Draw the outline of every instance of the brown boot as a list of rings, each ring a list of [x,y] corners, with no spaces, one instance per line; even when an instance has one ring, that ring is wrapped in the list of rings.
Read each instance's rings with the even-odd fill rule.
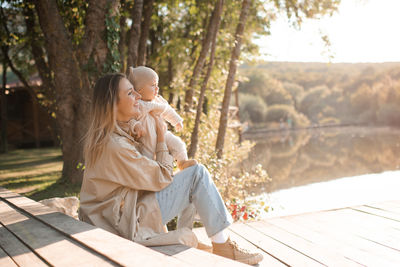
[[[194,165],[198,163],[197,162],[195,159],[191,159],[187,160],[177,161],[177,165],[180,170],[182,170],[186,168]]]
[[[261,254],[257,253],[251,253],[248,251],[244,249],[240,248],[236,242],[232,241],[231,241],[229,237],[228,239],[225,243],[219,244],[221,243],[212,243],[213,249],[213,253],[217,255],[221,256],[241,262],[246,264],[253,265],[258,263],[262,261],[263,257]]]

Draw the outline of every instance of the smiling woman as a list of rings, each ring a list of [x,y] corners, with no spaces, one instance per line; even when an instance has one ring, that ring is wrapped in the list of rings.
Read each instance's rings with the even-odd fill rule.
[[[142,97],[134,89],[132,84],[125,78],[120,80],[120,89],[118,93],[117,114],[117,121],[127,122],[133,117],[137,117],[139,114],[139,104],[138,100]]]
[[[166,128],[162,119],[154,114],[157,136],[156,155],[155,159],[146,157],[141,154],[141,146],[124,128],[125,123],[141,113],[137,103],[140,98],[124,75],[116,73],[107,75],[99,79],[94,87],[91,114],[91,122],[85,148],[86,166],[80,196],[81,202],[79,216],[81,220],[144,245],[159,245],[184,244],[197,247],[197,238],[191,230],[196,209],[200,216],[208,235],[213,242],[212,253],[250,264],[255,264],[261,261],[263,256],[257,253],[251,253],[238,247],[236,243],[230,240],[226,228],[232,223],[232,219],[207,169],[199,163],[173,175],[172,170],[172,158],[164,141]],[[163,225],[178,215],[178,230],[165,233]]]

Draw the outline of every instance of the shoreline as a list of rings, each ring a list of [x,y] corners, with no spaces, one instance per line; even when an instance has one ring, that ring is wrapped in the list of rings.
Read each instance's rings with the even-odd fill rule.
[[[342,132],[345,130],[353,133],[358,132],[365,133],[366,130],[375,132],[380,131],[391,131],[400,133],[400,127],[390,126],[375,126],[361,125],[357,125],[351,124],[353,125],[330,125],[320,126],[298,127],[286,128],[282,129],[274,128],[250,128],[242,133],[243,137],[246,139],[252,139],[260,135],[264,136],[267,135],[285,135],[294,133],[305,132],[327,132],[336,131],[340,130]]]

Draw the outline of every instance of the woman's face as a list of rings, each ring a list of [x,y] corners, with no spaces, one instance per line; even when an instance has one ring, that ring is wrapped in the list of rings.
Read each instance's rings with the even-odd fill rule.
[[[120,121],[126,122],[133,118],[137,118],[140,114],[139,105],[138,101],[141,97],[134,89],[132,84],[125,77],[120,80],[119,86],[118,97],[119,99],[117,105],[117,120]]]

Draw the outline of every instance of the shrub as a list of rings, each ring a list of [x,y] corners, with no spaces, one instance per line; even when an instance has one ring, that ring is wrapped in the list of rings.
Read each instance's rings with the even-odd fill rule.
[[[330,95],[330,91],[328,87],[324,85],[320,86],[317,86],[305,92],[300,101],[299,106],[299,111],[306,115],[310,120],[314,122],[318,122],[318,114],[323,113],[324,109],[328,106],[328,99]]]
[[[199,129],[199,146],[195,158],[201,163],[207,167],[210,172],[217,187],[228,207],[234,202],[239,203],[243,206],[246,206],[249,213],[252,205],[248,205],[247,199],[247,193],[245,189],[247,183],[259,183],[269,181],[268,173],[258,165],[251,170],[242,170],[240,163],[247,158],[251,149],[255,143],[246,140],[239,144],[238,141],[238,134],[236,130],[228,128],[226,133],[224,145],[224,152],[222,158],[218,159],[215,151],[215,147],[218,131],[218,126],[215,122],[219,121],[220,112],[213,108],[207,117],[202,113],[202,122]],[[181,136],[185,143],[189,146],[191,134],[193,127],[195,114],[191,113],[183,114],[185,126]],[[236,216],[237,220],[241,217]],[[254,215],[256,213],[252,210]]]
[[[242,121],[249,119],[253,122],[255,123],[259,123],[263,121],[266,113],[267,111],[267,106],[261,98],[253,95],[247,94],[240,94],[239,97],[240,117]]]
[[[400,111],[400,103],[396,104],[392,103],[388,103],[388,104],[381,106],[377,113],[377,117],[378,123],[386,125],[396,126],[400,126],[400,115],[399,117]]]
[[[289,119],[291,119],[293,123],[293,126],[298,127],[305,127],[307,126],[311,123],[305,115],[298,112],[291,106],[285,105],[274,105],[269,107],[267,113],[265,121],[269,122],[279,122],[282,120],[286,122]]]

